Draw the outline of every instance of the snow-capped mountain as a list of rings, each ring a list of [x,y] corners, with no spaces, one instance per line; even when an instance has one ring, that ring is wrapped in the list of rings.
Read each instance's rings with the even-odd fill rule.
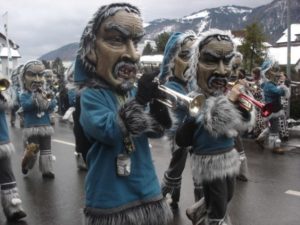
[[[236,31],[244,29],[249,24],[256,22],[260,23],[269,42],[274,43],[276,42],[287,28],[287,0],[275,0],[270,3],[259,7],[253,8],[233,5],[201,10],[190,14],[182,18],[174,19],[166,19],[162,18],[151,21],[144,24],[146,31],[145,39],[154,40],[157,36],[159,34],[163,32],[175,32],[173,31],[183,32],[187,30],[193,30],[197,33],[205,31],[211,28],[216,28],[224,30],[229,30]],[[291,0],[291,14],[290,19],[291,23],[300,23],[300,0]],[[51,52],[52,61],[61,54],[55,54],[55,50]],[[70,60],[73,58],[77,50],[75,48],[70,55]],[[62,46],[58,52],[61,53]],[[51,60],[48,56],[46,60]],[[44,59],[42,55],[40,59]]]

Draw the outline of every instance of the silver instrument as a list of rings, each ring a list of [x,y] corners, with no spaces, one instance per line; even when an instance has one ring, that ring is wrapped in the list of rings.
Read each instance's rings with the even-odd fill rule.
[[[158,88],[159,90],[167,95],[167,99],[155,99],[170,108],[174,109],[179,105],[181,105],[187,107],[191,116],[195,116],[198,115],[205,101],[205,96],[202,94],[197,94],[197,95],[193,97],[187,96],[171,89],[161,84],[159,84],[159,80],[157,79],[154,81],[158,82]],[[142,75],[143,74],[137,74],[137,79],[139,79]]]

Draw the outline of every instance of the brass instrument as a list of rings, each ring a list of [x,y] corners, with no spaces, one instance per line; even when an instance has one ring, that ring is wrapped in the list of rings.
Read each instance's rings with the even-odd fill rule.
[[[155,99],[168,107],[173,109],[176,108],[177,104],[185,106],[189,109],[189,112],[191,116],[196,116],[200,111],[202,107],[205,100],[205,99],[204,95],[200,94],[198,94],[194,97],[190,97],[173,90],[161,84],[159,84],[159,80],[157,79],[154,81],[158,82],[158,89],[162,92],[167,95],[168,99]],[[143,74],[137,74],[137,79],[139,79],[142,75]],[[136,83],[135,86],[137,86]]]
[[[4,91],[8,89],[10,85],[10,81],[9,80],[5,78],[1,78],[0,81],[0,91]]]
[[[53,96],[54,95],[50,92],[47,92],[41,88],[40,87],[36,89],[35,92],[40,93],[44,99],[45,99],[50,102],[52,100]]]
[[[272,112],[272,104],[270,103],[265,104],[256,100],[248,95],[245,94],[240,92],[238,102],[239,100],[240,106],[249,111],[251,110],[250,104],[251,104],[259,108],[261,113],[262,117],[268,117]],[[235,86],[240,86],[242,85],[238,84],[238,81],[234,82],[228,82],[228,88],[231,89]]]

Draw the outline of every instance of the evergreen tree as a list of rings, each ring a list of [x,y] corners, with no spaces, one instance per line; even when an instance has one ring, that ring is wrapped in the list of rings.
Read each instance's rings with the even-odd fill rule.
[[[154,50],[149,42],[148,42],[144,48],[142,54],[143,55],[152,55],[154,51]]]
[[[171,35],[171,33],[165,32],[164,32],[160,34],[155,38],[155,42],[157,47],[157,53],[162,54],[163,54],[166,44],[168,40]]]
[[[244,40],[243,39],[242,44],[238,49],[243,55],[244,60],[243,61],[244,70],[251,71],[253,67],[260,66],[264,59],[266,55],[266,48],[263,43],[263,42],[267,41],[262,29],[258,23],[254,23],[249,25],[246,28]]]
[[[62,60],[58,57],[53,61],[52,66],[52,68],[53,72],[57,74],[59,78],[63,77],[65,69],[63,65]]]
[[[42,62],[44,65],[46,69],[50,69],[51,67],[50,66],[50,62],[46,60],[42,60]]]

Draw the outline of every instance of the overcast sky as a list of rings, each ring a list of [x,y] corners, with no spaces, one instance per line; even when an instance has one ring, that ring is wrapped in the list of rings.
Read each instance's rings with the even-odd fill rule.
[[[37,58],[46,53],[73,42],[78,42],[85,26],[92,15],[101,5],[121,1],[105,0],[0,0],[0,32],[4,34],[3,20],[2,16],[7,10],[8,14],[8,36],[20,46],[19,51],[22,57],[19,62],[23,63],[28,60]],[[229,5],[237,5],[242,6],[255,7],[270,3],[273,0],[134,0],[127,0],[131,3],[139,7],[145,23],[160,18],[179,18],[207,8]]]

